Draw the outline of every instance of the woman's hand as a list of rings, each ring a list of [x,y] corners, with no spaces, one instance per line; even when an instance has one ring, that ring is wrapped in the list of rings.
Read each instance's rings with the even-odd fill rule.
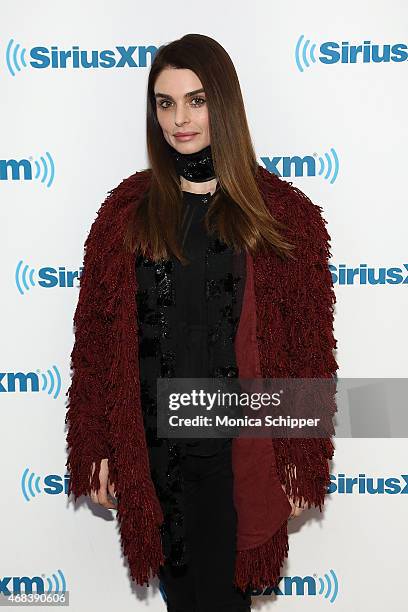
[[[111,483],[109,479],[109,473],[108,458],[101,460],[99,473],[100,487],[99,491],[92,490],[90,495],[93,502],[101,505],[107,508],[112,509],[116,509],[117,505],[108,499],[108,494],[114,498],[115,494],[114,483]],[[92,473],[91,478],[94,473],[95,469],[95,461],[92,465]]]
[[[292,508],[290,515],[288,516],[288,520],[289,520],[296,517],[300,515],[307,506],[307,502],[305,502],[302,497],[302,502],[298,502],[298,505],[296,505],[291,497],[287,496],[287,498]],[[285,485],[281,485],[285,493],[286,495],[286,490],[284,486]]]
[[[307,506],[307,502],[302,498],[302,501],[295,504],[292,497],[287,496],[287,498],[292,508],[290,515],[289,514],[288,520],[296,517],[300,515]],[[294,476],[296,479],[296,468],[294,465]],[[281,484],[282,487],[286,495],[286,490],[285,486]]]

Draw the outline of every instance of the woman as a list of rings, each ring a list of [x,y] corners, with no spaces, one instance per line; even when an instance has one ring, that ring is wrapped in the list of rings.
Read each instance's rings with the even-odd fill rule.
[[[73,375],[67,412],[70,480],[69,493],[90,495],[93,501],[118,511],[122,544],[134,579],[140,584],[149,583],[150,573],[160,576],[169,611],[250,610],[250,588],[276,585],[288,548],[287,521],[312,505],[322,508],[329,479],[328,459],[333,455],[331,419],[335,411],[334,395],[327,398],[327,437],[310,439],[170,439],[157,437],[156,380],[161,377],[274,378],[332,378],[335,374],[333,311],[335,298],[328,266],[329,238],[320,209],[296,188],[256,164],[237,75],[228,54],[214,39],[191,33],[159,49],[150,69],[147,98],[147,149],[151,167],[124,180],[105,200],[87,238],[79,301],[75,314],[75,342],[72,354]],[[117,499],[117,506],[108,497],[108,493]]]

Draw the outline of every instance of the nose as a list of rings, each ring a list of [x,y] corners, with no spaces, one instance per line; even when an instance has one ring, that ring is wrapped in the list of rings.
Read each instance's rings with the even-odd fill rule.
[[[178,127],[182,125],[187,122],[188,123],[190,119],[189,118],[189,110],[185,107],[186,106],[182,104],[176,107],[174,119],[175,123]]]

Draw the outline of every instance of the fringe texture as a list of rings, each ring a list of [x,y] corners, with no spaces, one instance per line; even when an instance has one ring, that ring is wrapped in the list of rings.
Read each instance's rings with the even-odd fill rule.
[[[160,532],[163,516],[151,478],[140,400],[137,335],[136,282],[133,257],[125,252],[122,244],[124,227],[131,209],[149,186],[149,170],[132,174],[112,190],[100,208],[86,240],[78,303],[74,317],[75,342],[71,355],[72,378],[66,414],[68,455],[66,466],[70,474],[68,493],[77,498],[100,488],[99,469],[102,458],[108,458],[110,480],[115,483],[118,504],[117,511],[123,553],[127,558],[132,578],[140,585],[149,584],[150,575],[155,576],[164,560],[161,544]],[[274,255],[254,256],[254,283],[257,305],[257,337],[263,378],[331,378],[338,368],[332,350],[337,346],[333,334],[333,308],[335,297],[328,265],[330,237],[326,230],[321,208],[295,187],[259,166],[257,181],[272,215],[286,224],[285,236],[297,245],[297,262],[283,262]],[[274,440],[278,476],[288,495],[322,509],[329,481],[328,459],[333,457],[334,446],[331,439],[280,439]],[[287,521],[267,542],[256,548],[237,552],[235,582],[241,588],[262,588],[276,583],[288,549]],[[327,398],[327,432],[333,433],[332,418],[336,409],[333,395]],[[93,462],[97,467],[91,477]]]
[[[236,560],[234,584],[245,591],[248,586],[254,589],[262,589],[270,586],[272,589],[279,582],[281,569],[285,558],[288,554],[289,549],[287,527],[287,521],[285,521],[272,537],[265,543],[253,549],[241,551],[237,551]]]
[[[333,333],[334,308],[336,299],[329,268],[331,238],[326,229],[327,222],[322,216],[322,208],[311,201],[302,191],[271,173],[266,181],[266,201],[272,214],[289,226],[285,233],[288,240],[296,244],[296,262],[283,263],[277,258],[269,257],[257,262],[255,269],[255,292],[261,307],[261,315],[258,319],[261,338],[261,369],[263,377],[335,379],[338,366],[333,352],[338,345]],[[334,434],[333,418],[337,410],[335,398],[335,382],[324,387],[315,398],[325,407],[324,438],[286,438],[273,439],[279,479],[285,487],[287,495],[294,498],[295,503],[306,500],[308,507],[315,506],[322,510],[327,489],[330,483],[328,460],[334,456],[334,445],[331,438]],[[265,278],[274,279],[265,293]],[[266,170],[260,171],[264,177]]]

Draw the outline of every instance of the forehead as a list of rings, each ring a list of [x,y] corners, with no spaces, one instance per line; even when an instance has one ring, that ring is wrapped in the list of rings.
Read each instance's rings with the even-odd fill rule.
[[[155,94],[159,92],[174,97],[182,97],[186,94],[202,88],[202,84],[196,73],[188,69],[165,68],[157,77],[154,87]]]

